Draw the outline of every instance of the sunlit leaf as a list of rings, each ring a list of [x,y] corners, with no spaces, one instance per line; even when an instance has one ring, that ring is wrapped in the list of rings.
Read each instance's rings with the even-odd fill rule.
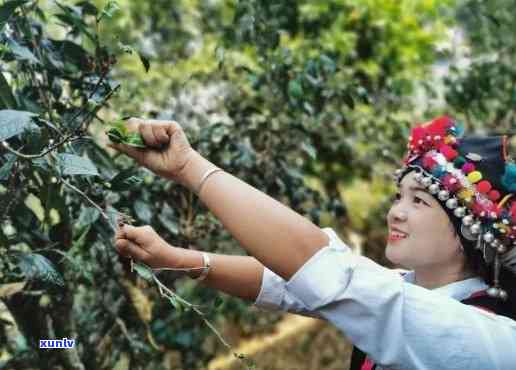
[[[21,282],[5,284],[0,284],[0,298],[5,298],[22,291],[26,283],[25,281]]]
[[[118,192],[120,191],[124,191],[138,187],[143,182],[143,178],[135,174],[135,168],[128,168],[118,173],[115,177],[110,180],[111,185],[110,190]]]
[[[37,115],[31,112],[14,110],[0,110],[0,141],[6,140],[21,133],[30,126],[32,119]]]
[[[5,180],[10,177],[9,176],[11,173],[12,168],[17,159],[16,155],[9,153],[7,155],[6,153],[7,161],[0,168],[0,180]]]
[[[17,107],[17,103],[12,93],[11,88],[8,83],[4,75],[0,71],[0,108],[3,109],[16,109]]]
[[[83,207],[80,213],[77,221],[76,226],[80,228],[90,225],[91,225],[96,222],[99,218],[100,217],[100,213],[98,209],[94,207]]]
[[[64,286],[64,282],[59,272],[56,270],[51,261],[41,254],[33,253],[23,254],[17,255],[18,261],[18,266],[28,280],[36,280],[60,286]]]
[[[34,64],[38,64],[39,62],[37,58],[34,55],[27,47],[19,45],[16,41],[12,40],[10,40],[8,44],[10,51],[20,60],[25,60],[30,62]]]
[[[28,2],[28,0],[14,0],[12,1],[7,1],[3,4],[0,7],[0,30],[1,32],[5,24],[9,18],[14,12],[18,7]]]
[[[146,72],[148,72],[150,68],[150,63],[149,59],[140,52],[138,52],[138,55],[142,64],[144,67]]]
[[[92,176],[99,175],[96,165],[88,158],[78,156],[74,154],[64,153],[59,153],[58,155],[60,168],[64,176],[65,175],[90,175]]]
[[[153,273],[151,268],[141,263],[134,263],[133,267],[134,269],[140,277],[147,281],[152,281],[153,279]]]

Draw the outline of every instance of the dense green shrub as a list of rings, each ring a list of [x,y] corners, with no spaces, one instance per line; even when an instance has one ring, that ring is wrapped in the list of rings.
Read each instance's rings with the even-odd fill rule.
[[[500,59],[477,58],[468,70],[452,69],[443,88],[449,107],[433,109],[431,113],[454,113],[474,127],[513,129],[514,81],[510,33],[512,0],[499,0],[499,7],[473,1],[460,2],[458,24],[452,20],[453,1],[384,1],[376,0],[284,1],[274,5],[265,0],[218,1],[80,1],[72,4],[11,0],[0,5],[0,141],[7,143],[0,148],[0,312],[4,302],[9,314],[0,323],[0,368],[108,368],[157,369],[172,361],[187,369],[199,368],[224,348],[194,311],[176,309],[150,285],[130,271],[129,264],[115,253],[111,243],[116,220],[122,213],[139,225],[150,224],[171,244],[233,254],[242,253],[238,245],[190,191],[135,167],[131,161],[104,148],[106,123],[131,115],[176,119],[183,125],[194,147],[211,161],[323,226],[331,226],[343,232],[348,224],[367,234],[364,252],[381,260],[385,211],[389,204],[384,195],[394,163],[401,157],[410,122],[427,118],[418,116],[412,94],[426,79],[436,58],[452,59],[435,48],[447,26],[463,26],[475,57],[505,50]],[[159,275],[163,282],[196,305],[219,327],[234,321],[244,336],[265,330],[280,315],[260,313],[241,300],[228,298],[167,272]],[[351,186],[356,178],[375,181],[363,220],[356,222],[357,214],[348,214],[339,194],[342,186]],[[75,337],[76,349],[64,352],[38,350],[38,339]]]

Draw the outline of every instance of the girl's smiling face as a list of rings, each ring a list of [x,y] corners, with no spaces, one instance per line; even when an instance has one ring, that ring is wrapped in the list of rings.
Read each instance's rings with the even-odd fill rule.
[[[389,230],[388,241],[386,249],[386,257],[393,263],[414,270],[430,270],[442,271],[462,269],[465,263],[465,257],[460,248],[460,241],[448,216],[437,200],[423,188],[414,178],[415,172],[411,171],[403,178],[400,184],[396,198],[387,216]]]

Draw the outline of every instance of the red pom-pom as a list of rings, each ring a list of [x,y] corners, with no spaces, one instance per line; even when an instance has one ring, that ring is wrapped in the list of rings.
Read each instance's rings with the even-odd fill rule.
[[[427,133],[431,135],[432,137],[437,136],[445,137],[447,135],[447,131],[453,124],[453,120],[450,118],[446,116],[442,116],[435,119],[426,127]]]
[[[423,159],[423,167],[426,169],[431,170],[438,164],[436,160],[429,155],[425,155]]]
[[[462,171],[466,174],[470,174],[468,173],[472,172],[476,170],[476,168],[474,164],[470,162],[467,163],[462,166]]]
[[[419,140],[423,140],[426,135],[425,129],[422,127],[419,126],[414,128],[411,131],[411,138],[410,143],[416,147],[417,147],[421,144],[417,144],[421,141]]]
[[[454,175],[448,174],[441,179],[441,180],[444,187],[450,192],[456,192],[462,188],[462,186],[458,179],[453,176]]]
[[[485,180],[483,180],[476,184],[476,187],[479,192],[484,193],[488,193],[492,188],[492,186],[489,181]]]
[[[473,201],[471,205],[471,211],[477,216],[481,216],[486,214],[486,210],[481,204],[476,201]]]
[[[492,191],[489,191],[488,196],[489,199],[494,202],[500,199],[501,195],[498,191],[494,190],[490,190]]]
[[[472,203],[471,208],[472,212],[477,216],[489,218],[492,213],[496,214],[497,217],[499,217],[501,213],[501,209],[500,209],[493,203],[488,201],[482,202],[477,199]]]
[[[442,145],[439,147],[439,151],[449,160],[447,161],[452,161],[460,154],[450,146],[448,145]]]

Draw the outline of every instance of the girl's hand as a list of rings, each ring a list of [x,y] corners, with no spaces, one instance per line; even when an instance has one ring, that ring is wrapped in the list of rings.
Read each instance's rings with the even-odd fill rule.
[[[180,265],[180,248],[173,247],[160,237],[151,226],[146,226],[136,227],[129,225],[124,225],[118,229],[115,235],[115,246],[120,254],[124,256],[144,263],[152,268],[169,267],[176,267]]]
[[[109,143],[108,146],[117,150],[131,157],[141,165],[147,168],[158,175],[176,181],[180,181],[181,172],[195,152],[192,148],[182,128],[177,122],[160,120],[148,120],[132,118],[126,121],[126,126],[129,132],[139,132],[147,146],[154,149],[139,149],[123,144]]]

